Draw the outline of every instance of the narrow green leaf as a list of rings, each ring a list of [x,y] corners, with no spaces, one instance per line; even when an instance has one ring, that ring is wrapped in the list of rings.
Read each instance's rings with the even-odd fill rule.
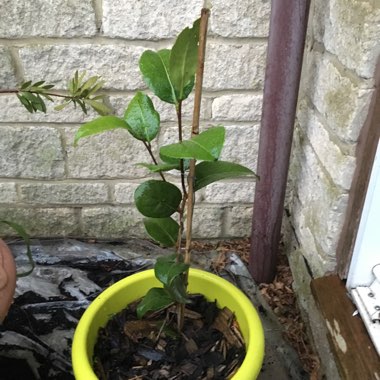
[[[111,109],[105,104],[92,99],[84,99],[84,102],[90,106],[99,114],[103,116],[111,113]]]
[[[44,85],[45,81],[39,81],[35,83],[34,82],[33,87],[40,87],[43,83]]]
[[[185,28],[178,36],[174,45],[170,56],[169,73],[173,86],[176,92],[177,99],[181,100],[185,99],[184,93],[186,87],[193,79],[197,68],[198,52],[199,30],[200,18],[194,22],[194,23],[192,28]]]
[[[118,128],[127,128],[126,122],[122,119],[114,116],[103,116],[84,124],[79,128],[75,135],[74,141],[74,145],[76,145],[79,139],[84,137],[101,133],[106,131],[111,130]]]
[[[33,113],[34,111],[34,109],[31,103],[25,98],[21,95],[20,94],[16,94],[21,103],[28,111],[28,112]]]
[[[56,111],[60,111],[64,109],[66,106],[70,104],[70,101],[63,103],[54,107],[54,108]]]
[[[98,76],[92,76],[94,77],[90,77],[79,89],[80,93],[82,93],[86,90],[92,87],[97,82],[100,77]]]
[[[257,177],[253,171],[239,164],[222,161],[205,161],[196,165],[195,170],[195,177],[194,190],[196,191],[214,182],[224,179],[237,177],[249,175],[254,175]]]
[[[154,268],[156,277],[161,283],[167,287],[170,287],[174,279],[183,274],[189,269],[189,265],[182,262],[177,262],[177,254],[171,254],[171,255],[160,257],[157,260]]]
[[[21,86],[21,90],[25,90],[27,88],[32,84],[32,81],[26,81],[28,82],[24,82]]]
[[[155,311],[163,309],[175,302],[165,289],[161,288],[151,288],[138,305],[137,308],[137,316],[140,320],[148,311]]]
[[[160,155],[168,157],[184,159],[193,159],[209,161],[213,161],[218,159],[224,144],[225,132],[224,127],[213,127],[188,140],[184,140],[182,143],[176,143],[161,147],[160,151]]]
[[[128,131],[137,139],[142,141],[149,142],[157,136],[160,126],[160,117],[158,113],[155,109],[149,96],[141,92],[137,92],[136,94],[130,102],[125,112],[124,117],[127,124]]]
[[[164,101],[173,104],[177,104],[177,102],[175,91],[170,79],[168,70],[171,50],[164,49],[157,52],[150,50],[145,51],[140,58],[139,65],[144,81],[157,97]]]
[[[175,245],[177,240],[179,230],[179,226],[177,222],[170,217],[165,218],[144,218],[143,222],[146,230],[148,232],[149,236],[159,243],[167,247],[171,247]]]
[[[155,218],[164,218],[168,217],[177,211],[177,210],[182,198],[182,193],[176,186],[168,182],[156,180],[148,180],[137,187],[134,194],[135,203],[138,210],[145,216]]]
[[[54,85],[50,84],[51,85],[46,85],[42,87],[42,88],[46,90],[50,89],[54,87]]]
[[[17,273],[17,277],[24,277],[32,273],[35,267],[35,264],[32,255],[30,245],[31,243],[30,238],[28,234],[22,226],[16,223],[5,220],[0,220],[0,222],[9,226],[23,239],[26,245],[26,254],[30,265],[30,269],[28,271],[21,273]]]

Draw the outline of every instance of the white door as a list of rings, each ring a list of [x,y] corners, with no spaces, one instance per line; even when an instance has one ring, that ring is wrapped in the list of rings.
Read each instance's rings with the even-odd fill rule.
[[[370,182],[368,188],[365,201],[351,263],[347,281],[347,287],[352,296],[355,303],[374,343],[380,356],[380,144],[378,144],[377,151],[371,174]]]

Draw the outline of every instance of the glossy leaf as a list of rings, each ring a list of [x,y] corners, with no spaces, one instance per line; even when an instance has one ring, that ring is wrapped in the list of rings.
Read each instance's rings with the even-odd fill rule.
[[[113,116],[103,116],[84,124],[79,128],[75,135],[74,141],[74,145],[76,145],[79,139],[92,135],[93,135],[118,128],[127,128],[127,123],[123,119]]]
[[[198,52],[199,30],[200,18],[194,22],[194,23],[192,28],[185,28],[178,36],[174,45],[170,56],[169,73],[178,100],[184,100],[188,95],[185,96],[185,90],[188,84],[192,82],[197,68]]]
[[[177,211],[177,210],[182,198],[182,193],[176,186],[168,182],[156,180],[148,180],[137,187],[134,194],[135,203],[138,210],[145,216],[155,218],[163,218],[168,217]]]
[[[155,138],[159,132],[160,122],[160,117],[158,113],[155,109],[149,96],[138,91],[129,104],[125,112],[124,117],[127,124],[128,131],[137,139],[142,141],[149,142]]]
[[[160,148],[160,155],[173,158],[188,159],[194,159],[208,161],[213,161],[218,159],[220,155],[224,143],[225,131],[224,127],[213,127],[188,140],[186,140],[181,143],[174,143]]]
[[[205,161],[196,165],[195,170],[195,176],[194,191],[198,190],[214,182],[224,179],[231,178],[248,175],[255,175],[255,173],[249,169],[239,164],[222,161]]]
[[[171,247],[175,245],[177,241],[179,229],[178,223],[170,217],[165,218],[144,218],[143,222],[146,230],[148,232],[149,236],[159,243],[167,247]]]
[[[170,287],[175,278],[185,273],[189,269],[189,265],[182,262],[177,262],[177,255],[175,254],[170,255],[158,258],[154,268],[156,278],[161,282],[167,287]]]
[[[168,292],[163,288],[151,288],[138,305],[137,308],[137,316],[140,320],[147,312],[160,310],[172,304],[174,301]]]
[[[168,49],[164,49],[157,52],[150,50],[145,51],[142,55],[139,62],[139,66],[145,82],[154,93],[157,96],[162,100],[169,103],[176,104],[177,102],[175,91],[169,76],[169,62],[171,51]]]
[[[180,275],[173,279],[170,286],[165,286],[165,288],[170,295],[176,302],[181,303],[187,303],[188,301],[188,295],[187,291],[186,280],[184,275]]]

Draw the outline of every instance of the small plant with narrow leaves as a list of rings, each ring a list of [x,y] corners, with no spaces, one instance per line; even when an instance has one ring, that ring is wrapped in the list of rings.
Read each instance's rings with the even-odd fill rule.
[[[37,82],[27,81],[21,84],[19,88],[13,89],[1,89],[0,93],[15,93],[18,98],[27,111],[31,113],[41,112],[46,113],[47,111],[46,100],[53,102],[58,98],[64,101],[53,108],[59,112],[71,104],[75,107],[79,106],[86,115],[90,107],[97,113],[101,115],[106,115],[112,112],[105,102],[105,95],[99,93],[104,83],[100,76],[87,77],[86,71],[82,72],[76,71],[74,75],[68,82],[67,91],[64,93],[57,92],[52,89],[56,86],[52,84],[48,84],[43,80]]]
[[[143,222],[148,235],[161,245],[174,247],[175,251],[172,255],[158,259],[155,268],[155,275],[163,286],[159,288],[151,288],[138,306],[137,311],[140,318],[148,312],[158,310],[173,304],[177,304],[179,326],[181,326],[183,306],[188,302],[187,285],[188,272],[190,264],[190,252],[195,192],[216,181],[239,176],[255,175],[250,169],[236,163],[221,161],[220,157],[225,140],[225,129],[221,126],[213,126],[199,133],[199,114],[203,73],[207,21],[202,23],[197,19],[191,28],[185,28],[177,38],[172,49],[164,49],[157,51],[147,50],[141,56],[139,66],[143,79],[149,88],[161,101],[171,104],[177,113],[178,142],[160,147],[158,158],[153,153],[152,142],[160,133],[160,117],[149,95],[139,91],[128,104],[123,117],[109,115],[100,117],[81,126],[75,135],[75,146],[82,138],[115,129],[123,129],[132,137],[140,141],[152,161],[140,164],[150,172],[160,176],[156,179],[150,179],[139,185],[134,194],[135,206],[144,217]],[[182,104],[192,91],[195,85],[194,117],[190,139],[183,139]],[[168,181],[167,172],[172,170],[180,172],[180,187]]]

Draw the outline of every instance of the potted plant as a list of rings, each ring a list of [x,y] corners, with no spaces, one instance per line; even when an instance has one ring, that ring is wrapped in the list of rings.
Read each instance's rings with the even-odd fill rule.
[[[34,270],[34,263],[32,259],[30,248],[30,240],[28,235],[23,228],[23,227],[15,223],[4,220],[0,220],[0,223],[5,224],[13,229],[22,237],[26,244],[28,258],[32,268],[26,272],[17,274],[15,262],[12,254],[7,244],[0,238],[0,325],[3,322],[13,301],[16,285],[16,278],[29,275]]]
[[[184,322],[184,309],[190,293],[200,293],[210,300],[217,300],[218,307],[227,307],[235,314],[246,344],[246,357],[233,378],[242,380],[255,379],[260,371],[264,349],[263,332],[259,318],[251,303],[241,291],[225,280],[204,271],[189,269],[194,201],[196,191],[218,180],[244,175],[255,175],[252,171],[240,165],[219,160],[224,141],[224,128],[220,126],[211,127],[199,133],[199,116],[206,42],[207,22],[210,10],[203,8],[200,19],[194,22],[192,28],[186,28],[179,35],[171,50],[144,51],[138,64],[144,80],[152,92],[163,101],[172,104],[176,111],[178,123],[178,142],[159,148],[159,159],[154,154],[151,143],[158,135],[160,128],[160,118],[149,96],[138,91],[127,107],[123,118],[112,116],[103,116],[81,126],[75,135],[75,145],[81,138],[122,127],[142,143],[153,162],[141,164],[154,173],[158,173],[161,179],[151,179],[138,186],[134,195],[137,208],[144,216],[144,224],[149,236],[162,245],[175,247],[175,254],[158,259],[154,270],[145,271],[124,279],[107,289],[93,301],[80,320],[74,336],[72,352],[74,374],[77,380],[97,379],[93,369],[92,357],[99,329],[105,325],[110,317],[124,308],[130,303],[142,298],[137,307],[138,317],[176,304],[177,326],[180,330]],[[195,98],[191,139],[184,140],[181,109],[183,100],[188,97],[195,83]],[[166,173],[171,170],[180,172],[180,188],[169,182]]]
[[[161,245],[174,247],[175,254],[158,259],[154,269],[146,271],[127,277],[107,289],[94,300],[82,317],[75,332],[72,350],[73,367],[76,380],[90,380],[98,378],[93,370],[93,354],[99,331],[113,315],[141,298],[136,310],[138,317],[175,305],[176,325],[180,331],[184,323],[185,307],[189,300],[189,294],[201,293],[211,302],[216,300],[219,308],[227,307],[235,316],[245,342],[246,356],[232,379],[239,380],[255,379],[260,371],[264,353],[264,338],[261,323],[257,313],[248,298],[237,288],[222,278],[204,271],[190,269],[190,260],[193,214],[196,191],[216,181],[243,175],[256,176],[251,170],[240,165],[219,160],[226,132],[222,126],[211,127],[199,132],[199,121],[209,9],[203,7],[200,19],[194,22],[192,28],[185,28],[178,36],[172,48],[155,51],[147,50],[142,54],[139,65],[145,83],[158,98],[174,107],[177,115],[178,142],[160,147],[158,158],[154,151],[152,141],[158,136],[160,129],[160,117],[148,95],[138,91],[128,105],[123,118],[109,115],[109,108],[103,103],[103,96],[97,93],[103,83],[98,76],[84,80],[85,74],[76,73],[69,83],[68,95],[50,93],[51,85],[46,85],[44,81],[24,83],[19,90],[4,90],[0,92],[14,92],[29,112],[46,111],[45,99],[52,101],[54,96],[63,97],[65,102],[55,108],[59,110],[71,103],[79,106],[86,113],[89,106],[102,116],[81,126],[75,136],[75,144],[85,137],[120,128],[125,130],[142,143],[151,159],[151,163],[141,163],[147,170],[158,175],[161,179],[151,179],[138,186],[134,195],[137,208],[144,217],[143,222],[148,235]],[[195,93],[191,139],[184,139],[184,129],[182,121],[182,103],[193,90],[195,84]],[[171,171],[178,171],[180,186],[170,183],[166,174]]]

